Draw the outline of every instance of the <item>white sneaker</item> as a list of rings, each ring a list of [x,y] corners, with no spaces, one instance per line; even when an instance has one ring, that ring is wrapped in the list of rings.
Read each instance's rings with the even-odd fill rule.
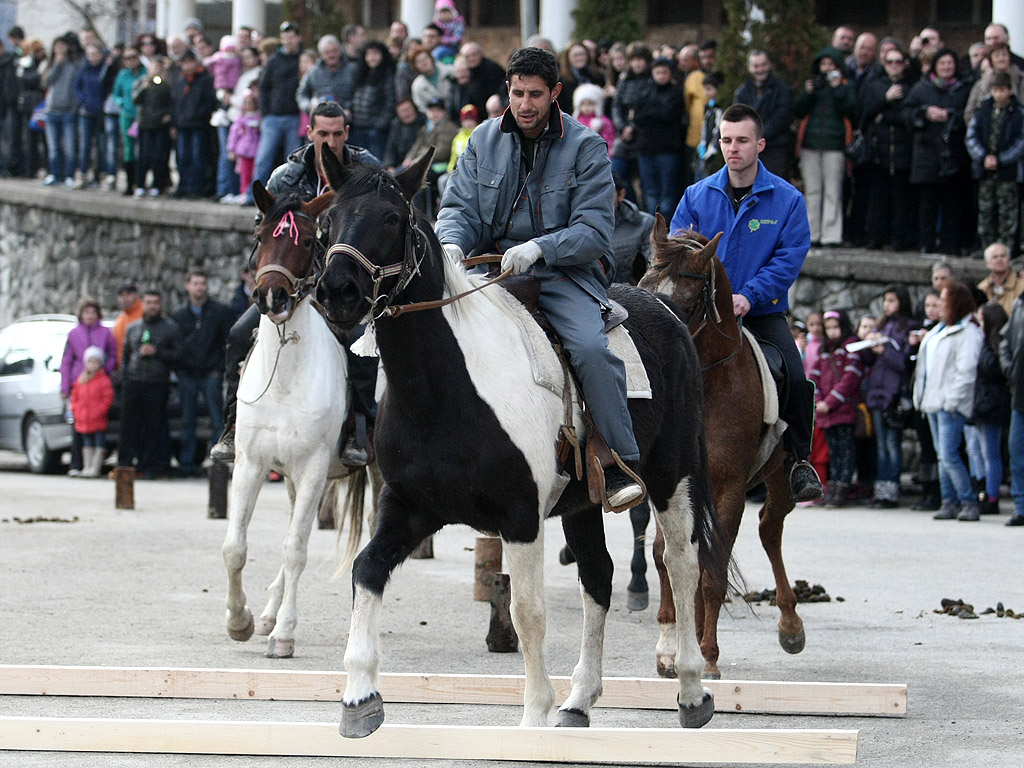
[[[153,188],[149,189],[148,194],[151,197],[155,197],[159,196],[160,192],[160,190],[156,188]]]
[[[51,186],[55,185],[59,183],[56,177],[52,174],[47,174],[42,183],[45,186]]]
[[[105,179],[105,189],[108,191],[116,191],[116,176],[112,175],[107,175]]]
[[[140,198],[144,196],[146,190],[140,187],[141,188],[136,188],[134,191],[134,197]]]
[[[75,187],[74,178],[68,177],[64,179],[64,184],[66,188],[71,189]]]

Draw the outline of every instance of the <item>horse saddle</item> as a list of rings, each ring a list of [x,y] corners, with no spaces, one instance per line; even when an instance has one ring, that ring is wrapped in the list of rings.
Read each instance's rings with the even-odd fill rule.
[[[524,274],[505,278],[501,283],[502,287],[520,301],[548,334],[557,337],[556,333],[539,306],[539,301],[541,289],[541,282],[536,276]],[[625,322],[629,315],[625,307],[612,299],[608,299],[610,307],[603,310],[602,315],[604,322],[604,332],[606,333]]]

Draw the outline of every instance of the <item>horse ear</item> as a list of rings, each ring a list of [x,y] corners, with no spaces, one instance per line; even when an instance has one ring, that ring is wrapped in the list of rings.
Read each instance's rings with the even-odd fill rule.
[[[708,260],[717,253],[717,246],[724,233],[720,231],[702,249],[701,255],[703,260]]]
[[[261,180],[257,179],[252,182],[252,191],[254,201],[261,212],[265,213],[271,209],[276,198],[268,191]]]
[[[435,148],[431,147],[411,165],[395,177],[406,198],[411,200],[422,187],[434,153]]]
[[[341,188],[346,171],[345,165],[335,156],[334,151],[321,151],[320,163],[321,171],[323,176],[328,182],[331,189],[336,191]]]
[[[664,218],[660,212],[655,213],[655,222],[652,230],[651,239],[652,244],[664,244],[667,239],[667,224]]]
[[[303,211],[315,219],[318,216],[330,205],[333,200],[334,194],[333,189],[329,189],[320,195],[312,200],[302,205]]]

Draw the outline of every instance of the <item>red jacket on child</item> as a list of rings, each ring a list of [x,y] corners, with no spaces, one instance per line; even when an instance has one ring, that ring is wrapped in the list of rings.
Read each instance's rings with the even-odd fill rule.
[[[839,424],[856,424],[857,405],[861,402],[861,385],[864,373],[864,369],[858,355],[847,352],[846,345],[858,341],[857,337],[850,337],[832,351],[828,351],[824,342],[820,348],[816,365],[809,373],[809,378],[816,384],[815,402],[825,400],[830,410],[828,414],[815,414],[815,424],[823,429]]]
[[[83,382],[80,378],[72,388],[70,400],[72,413],[74,417],[74,428],[76,432],[86,434],[106,431],[108,424],[108,414],[114,399],[114,392],[110,379],[104,370],[100,368],[89,381]]]

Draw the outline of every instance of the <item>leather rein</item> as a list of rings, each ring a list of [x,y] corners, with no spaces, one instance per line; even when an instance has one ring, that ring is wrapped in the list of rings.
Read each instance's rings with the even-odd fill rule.
[[[742,317],[737,317],[738,339],[734,339],[721,328],[722,319],[716,304],[715,266],[713,259],[710,263],[711,275],[683,270],[675,272],[676,277],[701,281],[700,298],[694,305],[686,321],[686,325],[690,329],[692,338],[696,341],[700,333],[706,327],[710,327],[718,334],[736,345],[728,355],[716,361],[700,367],[702,374],[715,367],[731,360],[739,354],[743,347]],[[705,307],[695,330],[691,326],[701,302]]]

